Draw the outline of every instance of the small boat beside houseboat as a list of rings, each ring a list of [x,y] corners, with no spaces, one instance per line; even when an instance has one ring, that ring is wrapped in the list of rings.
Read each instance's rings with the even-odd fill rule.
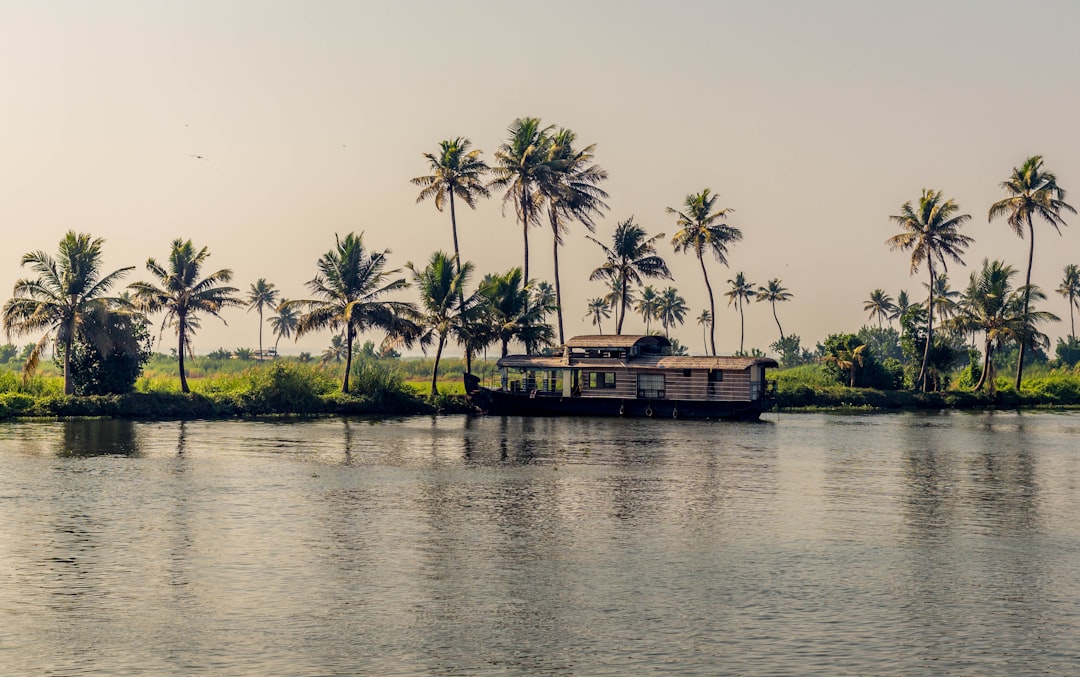
[[[774,392],[765,376],[767,368],[779,366],[774,359],[762,357],[673,355],[670,341],[661,335],[587,335],[572,338],[565,345],[561,355],[511,355],[498,360],[499,380],[498,386],[486,387],[473,374],[465,374],[465,390],[472,403],[483,412],[498,415],[565,415],[754,420],[774,405]]]

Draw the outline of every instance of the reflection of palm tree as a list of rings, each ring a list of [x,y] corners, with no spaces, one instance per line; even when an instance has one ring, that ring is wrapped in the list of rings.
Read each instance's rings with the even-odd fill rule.
[[[597,327],[601,335],[603,334],[601,321],[611,317],[610,305],[606,299],[602,298],[594,298],[588,300],[588,309],[583,319],[590,319],[592,324]]]
[[[288,305],[288,301],[284,301],[277,307],[277,315],[270,318],[271,327],[276,337],[274,348],[276,354],[279,342],[283,338],[290,338],[297,328],[299,317],[294,308]]]
[[[889,217],[904,230],[886,241],[893,250],[911,251],[910,271],[913,275],[926,260],[929,277],[929,288],[934,290],[936,277],[934,261],[941,262],[942,272],[947,272],[947,259],[963,264],[961,255],[973,239],[960,234],[958,228],[971,218],[968,214],[958,214],[959,208],[953,200],[944,200],[940,191],[924,189],[916,207],[910,200],[901,206],[901,214]],[[930,347],[933,341],[933,296],[928,301],[926,344],[919,375],[916,385],[925,391],[927,387],[927,371]]]
[[[235,295],[238,289],[224,285],[232,279],[232,270],[222,269],[200,279],[203,266],[210,254],[206,247],[196,251],[190,240],[184,241],[177,239],[172,242],[168,264],[160,265],[151,257],[145,265],[158,282],[136,282],[129,285],[140,304],[148,313],[164,310],[166,314],[162,325],[171,324],[175,327],[178,338],[177,353],[182,392],[189,393],[184,360],[185,354],[193,354],[191,338],[200,325],[198,314],[206,313],[219,317],[224,308],[243,304]]]
[[[456,222],[455,197],[459,198],[475,210],[477,197],[488,197],[490,192],[483,182],[484,175],[489,171],[489,166],[480,158],[481,150],[470,150],[471,142],[467,139],[459,137],[454,139],[441,141],[438,153],[423,153],[428,162],[432,174],[415,178],[410,181],[423,189],[417,198],[417,202],[433,196],[436,209],[441,212],[445,203],[449,202],[455,259],[461,263]]]
[[[641,284],[642,278],[660,278],[671,279],[671,275],[666,264],[662,258],[656,255],[655,242],[664,237],[663,232],[647,239],[645,229],[634,223],[632,217],[616,225],[611,248],[590,236],[586,237],[601,247],[606,259],[604,264],[592,272],[590,280],[607,280],[610,284],[617,285],[619,290],[618,300],[615,305],[616,315],[616,335],[620,334],[628,305],[628,289],[631,284]]]
[[[69,231],[60,241],[57,260],[41,250],[23,255],[22,265],[29,264],[39,277],[35,279],[19,279],[14,286],[14,296],[5,303],[3,309],[3,323],[8,336],[46,330],[44,334],[30,352],[25,363],[24,376],[32,375],[40,361],[40,357],[51,336],[62,346],[64,357],[64,393],[70,395],[75,391],[70,371],[73,342],[77,335],[85,334],[92,325],[100,328],[109,325],[103,321],[89,322],[90,316],[100,316],[108,311],[110,300],[104,296],[109,288],[134,268],[126,267],[103,276],[100,272],[102,239]],[[84,336],[89,340],[108,349],[109,337],[96,331],[94,336]]]
[[[669,286],[663,290],[659,297],[657,313],[665,332],[665,336],[670,338],[669,332],[671,328],[684,323],[688,307],[683,299],[674,287]]]
[[[549,220],[553,236],[554,290],[554,305],[557,315],[558,338],[560,344],[566,342],[564,338],[558,253],[570,220],[580,221],[591,233],[595,230],[594,218],[608,207],[603,201],[608,195],[598,185],[607,178],[607,173],[594,162],[594,144],[579,150],[572,148],[577,136],[569,129],[560,129],[552,136],[547,162],[549,170],[542,175],[538,183],[539,191],[546,201]]]
[[[877,317],[880,329],[883,325],[883,320],[887,320],[893,317],[896,307],[890,295],[880,288],[872,291],[867,301],[864,302],[864,311],[869,311],[869,318],[872,322],[875,317]]]
[[[730,288],[725,294],[729,300],[728,305],[735,305],[740,314],[740,344],[739,353],[744,354],[744,310],[745,304],[754,298],[755,294],[752,283],[746,280],[744,273],[738,272],[734,278],[728,280]]]
[[[266,306],[273,307],[277,305],[280,297],[280,293],[275,287],[274,283],[269,283],[263,278],[259,278],[255,283],[251,284],[246,300],[249,312],[253,309],[257,310],[259,317],[259,352],[262,356],[263,350],[262,334],[263,324],[263,311]]]
[[[793,298],[793,294],[786,288],[782,286],[781,280],[775,278],[770,280],[765,286],[759,286],[755,296],[758,302],[768,301],[771,305],[774,318],[780,332],[781,341],[784,341],[784,334],[776,312],[776,303],[789,301]]]
[[[1064,276],[1060,285],[1056,291],[1068,300],[1070,315],[1070,337],[1075,338],[1074,308],[1080,308],[1080,267],[1074,264],[1068,264],[1064,270]]]
[[[1025,292],[1024,313],[1028,311],[1034,250],[1034,236],[1033,217],[1039,217],[1051,224],[1060,235],[1060,227],[1066,225],[1061,212],[1077,213],[1075,209],[1065,201],[1066,193],[1057,183],[1055,174],[1042,170],[1042,157],[1037,155],[1028,158],[1022,166],[1014,169],[1011,177],[1000,185],[1009,196],[991,205],[989,212],[989,220],[1003,215],[1018,237],[1023,238],[1026,228],[1029,239],[1029,250],[1027,271],[1024,286]],[[1027,341],[1021,339],[1017,367],[1015,389],[1020,390]]]
[[[697,323],[703,327],[703,337],[704,351],[708,354],[708,330],[713,326],[712,321],[713,316],[710,310],[704,309],[696,319]]]
[[[342,381],[342,393],[348,392],[349,374],[355,336],[367,329],[377,327],[387,332],[388,339],[402,339],[411,344],[414,326],[410,324],[410,318],[415,312],[413,305],[405,302],[381,300],[388,293],[408,287],[405,278],[390,279],[399,271],[386,269],[389,251],[369,251],[365,248],[361,234],[349,233],[344,238],[336,237],[335,247],[317,261],[318,274],[306,285],[316,298],[308,300],[292,300],[286,305],[306,310],[299,319],[296,330],[297,337],[319,329],[344,330],[345,344],[345,369]]]

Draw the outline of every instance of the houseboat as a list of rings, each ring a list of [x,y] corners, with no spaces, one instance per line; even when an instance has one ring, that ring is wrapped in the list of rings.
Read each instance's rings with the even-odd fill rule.
[[[511,355],[498,360],[499,383],[486,388],[473,374],[465,374],[466,393],[475,406],[483,412],[499,415],[564,415],[753,420],[773,406],[775,394],[765,376],[767,368],[779,366],[772,358],[724,356],[673,356],[671,342],[661,335],[586,335],[572,338],[563,346],[561,356]]]

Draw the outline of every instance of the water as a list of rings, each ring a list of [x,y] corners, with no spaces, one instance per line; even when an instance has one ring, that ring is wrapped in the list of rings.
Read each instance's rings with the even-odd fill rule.
[[[415,418],[377,422],[333,419],[291,423],[90,421],[0,424],[0,673],[7,675],[488,675],[669,674],[710,675],[962,675],[1077,674],[1080,670],[1080,414],[976,413],[855,416],[786,415],[758,424],[581,419]]]

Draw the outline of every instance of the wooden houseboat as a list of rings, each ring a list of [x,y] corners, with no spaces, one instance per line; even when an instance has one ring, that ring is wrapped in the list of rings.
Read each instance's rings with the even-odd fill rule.
[[[499,386],[487,388],[473,374],[464,374],[467,397],[483,412],[500,415],[574,415],[714,419],[755,419],[774,404],[774,392],[765,378],[766,368],[779,366],[772,358],[721,356],[673,356],[670,341],[662,335],[588,335],[571,338],[563,347],[562,355],[511,355],[498,360]]]

